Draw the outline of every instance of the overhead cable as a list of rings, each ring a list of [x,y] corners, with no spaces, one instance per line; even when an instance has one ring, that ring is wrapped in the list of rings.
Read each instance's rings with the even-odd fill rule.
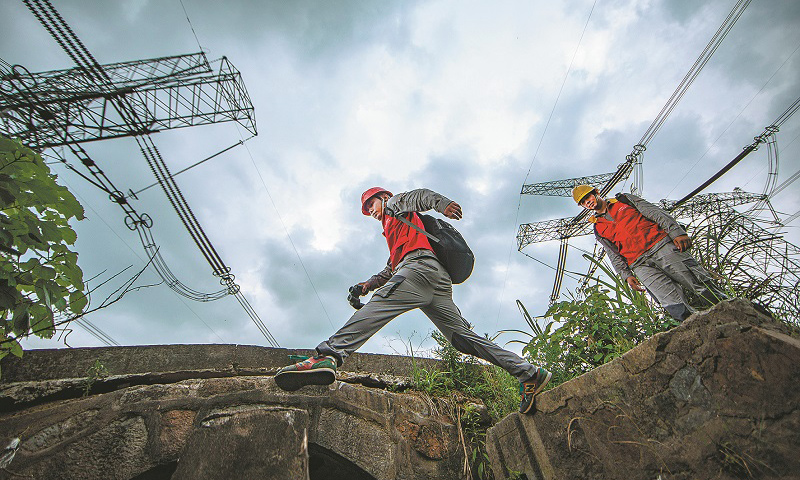
[[[779,185],[773,189],[769,195],[770,198],[780,193],[781,192],[799,178],[800,178],[800,170],[796,172]]]
[[[234,148],[255,137],[255,135],[252,135],[246,139],[241,140],[230,146],[191,165],[171,175],[173,178],[189,170],[226,152]],[[159,182],[157,181],[149,185],[134,192],[132,191],[128,194],[129,197],[137,198],[137,195],[159,184]]]
[[[167,166],[146,130],[147,122],[140,117],[130,99],[124,96],[117,96],[112,100],[118,112],[129,125],[140,129],[141,135],[134,136],[141,151],[174,209],[192,238],[212,268],[214,274],[220,278],[220,282],[226,287],[227,293],[235,295],[264,336],[274,346],[279,346],[263,322],[243,299],[239,286],[235,282],[229,268],[224,263],[197,220],[169,171]],[[79,39],[48,0],[23,0],[31,11],[76,64],[86,72],[98,86],[112,92],[113,86],[112,80]],[[115,201],[122,205],[127,203],[124,195],[117,191],[118,195]],[[136,223],[142,219],[135,219],[132,223]]]
[[[642,189],[642,181],[643,177],[641,173],[642,157],[648,144],[656,134],[722,42],[733,27],[749,4],[751,0],[739,0],[730,12],[724,21],[666,103],[644,134],[638,144],[634,145],[631,153],[625,157],[625,161],[617,166],[617,170],[613,175],[603,186],[598,189],[601,195],[606,196],[619,183],[627,179],[633,171],[637,169],[634,178],[634,189],[639,193]],[[551,295],[551,302],[558,297],[565,267],[566,255],[561,253],[566,249],[562,244],[553,291]],[[563,231],[561,238],[563,242],[582,228],[583,221],[588,215],[588,211],[584,210],[573,218],[570,223],[571,227]],[[520,233],[517,237],[517,243],[519,252],[526,244],[525,225],[520,225]]]
[[[760,144],[770,141],[779,130],[780,126],[794,114],[800,107],[800,97],[797,98],[779,117],[758,136],[754,138],[754,142],[744,147],[743,151],[710,178],[694,190],[679,200],[676,206],[678,206],[694,196],[706,188],[718,179],[742,160],[749,154],[757,149]]]
[[[640,140],[639,145],[646,146],[649,141],[654,137],[672,111],[679,102],[699,74],[743,13],[749,4],[751,0],[739,0],[730,12],[715,34],[706,46],[689,71],[685,76],[661,111]]]

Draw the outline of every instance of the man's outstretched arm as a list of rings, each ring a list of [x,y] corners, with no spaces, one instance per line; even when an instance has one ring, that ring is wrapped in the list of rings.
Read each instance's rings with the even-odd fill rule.
[[[413,190],[395,195],[387,200],[386,207],[391,215],[394,216],[409,212],[424,212],[432,209],[450,218],[460,218],[461,214],[461,207],[450,199],[429,189],[422,188]],[[456,205],[453,207],[449,206],[452,204]]]
[[[371,277],[366,281],[358,284],[362,286],[362,290],[365,295],[368,292],[376,289],[382,286],[391,278],[393,274],[391,268],[391,266],[388,261],[386,267],[380,272],[376,274]]]

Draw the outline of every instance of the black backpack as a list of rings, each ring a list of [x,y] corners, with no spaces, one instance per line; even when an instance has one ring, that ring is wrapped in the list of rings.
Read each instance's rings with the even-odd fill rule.
[[[460,233],[450,223],[429,215],[417,213],[423,223],[424,231],[402,216],[396,216],[399,220],[427,236],[431,241],[431,245],[436,256],[446,269],[450,276],[453,284],[459,284],[465,281],[471,274],[474,264],[474,255]]]

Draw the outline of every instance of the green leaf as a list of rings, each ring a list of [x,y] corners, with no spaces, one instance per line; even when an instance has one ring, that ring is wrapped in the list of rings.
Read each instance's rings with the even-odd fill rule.
[[[67,309],[67,298],[63,297],[64,296],[59,296],[53,303],[54,307],[59,311],[64,313]]]
[[[19,358],[23,357],[23,351],[22,347],[19,343],[19,342],[15,340],[11,342],[10,347],[10,353]]]
[[[84,292],[80,291],[74,291],[69,293],[69,300],[70,310],[75,314],[79,314],[83,312],[88,303],[88,299]]]
[[[22,308],[15,309],[12,320],[12,329],[14,334],[18,336],[28,333],[30,329],[30,316],[27,305],[22,305]]]
[[[48,338],[54,334],[53,310],[82,312],[88,303],[83,294],[83,273],[77,263],[77,254],[68,248],[77,241],[77,235],[69,223],[71,218],[84,219],[84,209],[68,189],[60,185],[41,156],[18,141],[0,135],[0,318],[6,320],[4,331],[12,330],[18,335],[28,334],[32,330],[41,337]],[[17,343],[12,348],[0,349],[0,357],[13,350],[12,354],[21,355],[22,347]]]
[[[56,270],[46,265],[41,265],[33,270],[33,274],[43,279],[48,280],[54,280],[56,276]]]
[[[52,309],[51,304],[52,306],[51,296],[50,292],[47,287],[47,281],[40,279],[36,281],[35,289],[36,293],[39,300],[41,302],[46,306],[48,310]]]
[[[0,280],[0,309],[5,310],[12,310],[17,302],[21,296],[17,289],[12,286],[10,286],[7,280]]]
[[[77,235],[73,229],[68,226],[67,227],[61,228],[60,231],[61,236],[64,242],[72,246],[77,240]]]
[[[4,209],[12,205],[16,202],[16,195],[8,187],[4,185],[0,185],[0,210]]]

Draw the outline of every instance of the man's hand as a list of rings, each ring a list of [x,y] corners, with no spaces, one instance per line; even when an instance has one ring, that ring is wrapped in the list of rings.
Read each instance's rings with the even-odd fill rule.
[[[690,237],[687,235],[682,235],[675,238],[673,242],[678,250],[682,252],[688,250],[691,246],[692,243]]]
[[[641,285],[637,278],[634,276],[629,276],[626,280],[629,286],[633,289],[640,292],[644,292],[645,290]]]
[[[455,202],[451,202],[445,209],[443,213],[447,217],[456,220],[461,219],[463,214],[460,205]]]

